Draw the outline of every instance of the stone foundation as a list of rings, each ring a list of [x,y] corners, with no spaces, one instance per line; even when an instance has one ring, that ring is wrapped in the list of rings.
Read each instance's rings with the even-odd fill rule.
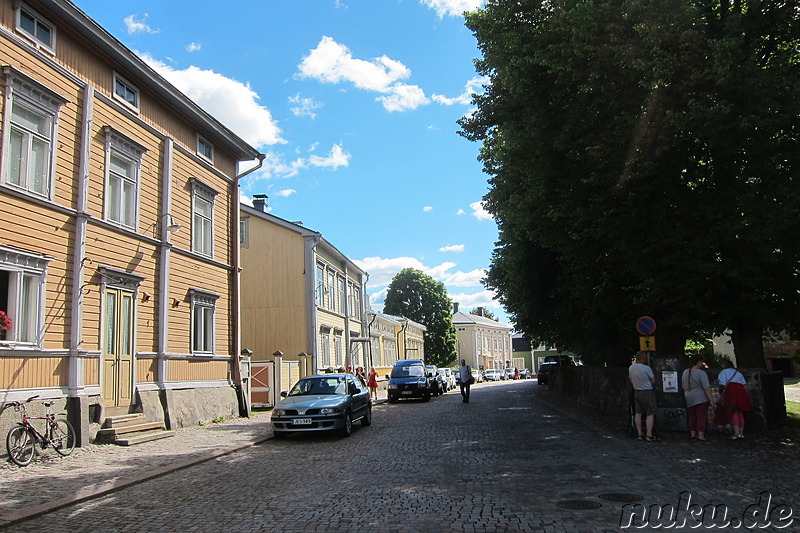
[[[144,391],[138,393],[142,412],[151,421],[163,421],[167,429],[195,426],[208,423],[221,417],[231,419],[239,417],[239,407],[236,390],[230,386],[212,387],[158,391]]]

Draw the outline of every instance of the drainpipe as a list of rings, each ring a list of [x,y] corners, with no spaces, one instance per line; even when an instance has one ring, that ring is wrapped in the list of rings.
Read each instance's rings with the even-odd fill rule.
[[[240,179],[262,167],[266,154],[257,154],[258,164],[254,167],[236,176],[231,187],[235,199],[231,203],[231,218],[234,225],[231,235],[234,239],[231,246],[232,254],[233,298],[231,324],[235,333],[232,365],[231,372],[237,393],[240,415],[249,417],[249,401],[245,397],[240,365],[241,361],[240,298],[240,184]]]
[[[317,316],[316,291],[316,247],[320,242],[322,237],[318,232],[304,238],[304,268],[306,275],[306,318],[307,322],[306,339],[307,344],[306,353],[311,359],[312,366],[311,373],[315,374],[319,372],[319,341],[318,337],[319,331]]]

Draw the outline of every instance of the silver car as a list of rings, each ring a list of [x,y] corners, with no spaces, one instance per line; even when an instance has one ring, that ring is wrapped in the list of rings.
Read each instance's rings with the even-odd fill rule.
[[[362,426],[371,426],[372,404],[369,389],[351,374],[320,374],[306,377],[298,381],[290,391],[280,393],[283,398],[274,409],[271,416],[272,427],[275,438],[281,439],[295,432],[335,431],[347,438],[352,432],[354,422],[360,421]]]

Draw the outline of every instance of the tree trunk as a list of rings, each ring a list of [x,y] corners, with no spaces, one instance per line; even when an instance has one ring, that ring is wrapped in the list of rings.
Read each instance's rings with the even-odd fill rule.
[[[736,359],[736,366],[746,368],[766,368],[763,344],[763,329],[759,324],[752,320],[740,318],[735,321],[731,328],[731,337]]]

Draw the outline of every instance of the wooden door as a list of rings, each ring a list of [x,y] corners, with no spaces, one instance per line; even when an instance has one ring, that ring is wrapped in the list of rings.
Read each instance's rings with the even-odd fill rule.
[[[134,296],[133,292],[117,289],[109,288],[105,290],[104,309],[103,382],[102,388],[104,404],[108,407],[128,407],[132,404],[133,374],[133,342]]]

